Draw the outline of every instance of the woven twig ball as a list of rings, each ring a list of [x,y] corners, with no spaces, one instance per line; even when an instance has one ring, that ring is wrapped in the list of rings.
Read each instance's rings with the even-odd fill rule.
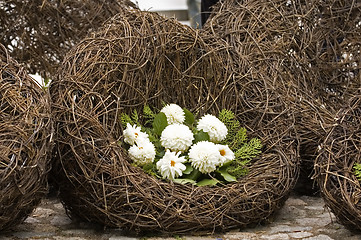
[[[15,61],[11,59],[8,53],[4,47],[0,45],[0,96],[1,100],[0,109],[0,206],[0,230],[5,230],[23,221],[34,209],[39,204],[41,199],[47,193],[47,175],[50,169],[49,154],[51,150],[52,126],[50,119],[50,109],[48,96],[23,69]]]
[[[188,233],[198,230],[214,231],[232,229],[266,221],[285,201],[297,178],[298,170],[298,154],[292,125],[294,121],[287,108],[274,92],[265,90],[265,85],[277,74],[274,70],[271,75],[251,70],[246,74],[240,75],[230,67],[233,63],[229,56],[230,48],[215,39],[211,45],[204,43],[209,37],[172,19],[168,19],[151,12],[131,11],[125,15],[119,15],[106,24],[101,31],[86,38],[77,45],[67,56],[57,78],[51,83],[52,111],[56,120],[57,161],[54,165],[54,175],[60,188],[60,196],[70,216],[92,222],[128,230],[176,233]],[[224,108],[232,110],[251,136],[260,137],[265,147],[260,157],[253,160],[249,174],[236,183],[212,187],[201,187],[180,184],[158,179],[144,173],[142,169],[132,165],[127,153],[120,145],[123,130],[118,117],[123,112],[129,113],[136,108],[139,113],[145,104],[160,108],[163,102],[175,103],[201,115],[205,113],[216,113]]]
[[[323,101],[318,98],[310,81],[318,75],[310,66],[310,62],[305,53],[305,49],[311,40],[309,35],[313,32],[313,27],[309,19],[314,19],[314,11],[309,11],[313,2],[277,0],[249,0],[243,1],[222,0],[213,6],[213,12],[202,30],[224,40],[238,54],[234,60],[236,69],[246,75],[249,69],[255,69],[262,76],[267,76],[266,84],[261,95],[262,99],[260,102],[268,103],[267,95],[271,92],[277,94],[281,100],[270,99],[269,103],[282,102],[290,108],[289,113],[293,114],[295,121],[292,125],[296,129],[300,140],[301,174],[297,191],[304,193],[311,193],[313,184],[309,178],[318,145],[324,134],[324,128],[328,127],[328,119],[333,119],[331,110],[326,109],[323,105]]]
[[[320,186],[321,192],[326,204],[332,211],[340,222],[351,230],[361,230],[361,188],[360,181],[356,178],[354,169],[353,168],[355,163],[361,163],[361,153],[360,149],[361,141],[361,100],[360,96],[355,96],[350,101],[349,105],[340,111],[337,116],[337,123],[328,134],[320,149],[320,153],[315,163],[315,178]]]
[[[315,69],[316,77],[310,80],[311,84],[315,86],[316,93],[320,95],[328,105],[334,106],[337,110],[353,96],[360,87],[361,48],[360,40],[361,36],[361,2],[349,0],[334,0],[328,1],[325,0],[321,1],[314,1],[309,7],[310,11],[314,13],[306,19],[311,23],[311,31],[309,35],[309,41],[305,50],[305,56],[309,59],[311,67]]]
[[[52,78],[63,59],[67,51],[79,41],[91,32],[101,26],[104,21],[127,8],[137,7],[129,0],[56,0],[52,1],[48,0],[0,0],[0,41],[18,62],[25,64],[30,73],[38,73],[44,77]]]
[[[313,186],[309,178],[317,152],[318,145],[321,144],[328,131],[332,126],[335,113],[342,105],[356,90],[359,86],[360,48],[359,40],[361,35],[360,26],[360,4],[353,1],[322,1],[282,0],[261,1],[251,0],[241,1],[221,0],[214,8],[211,16],[205,25],[204,30],[222,38],[239,53],[243,61],[259,62],[259,58],[265,61],[272,61],[283,59],[280,69],[284,74],[282,81],[287,86],[282,88],[280,97],[284,98],[292,106],[296,119],[295,125],[300,139],[301,173],[300,181],[305,181],[303,193],[310,193],[314,191],[306,186]]]
[[[311,176],[315,159],[318,153],[318,149],[321,144],[334,124],[336,112],[353,96],[359,92],[360,84],[360,76],[361,47],[360,43],[361,35],[361,3],[353,1],[312,1],[303,6],[308,10],[301,13],[300,23],[304,26],[308,26],[303,43],[302,58],[306,59],[309,63],[310,69],[313,73],[312,77],[306,79],[306,84],[310,91],[305,92],[304,95],[309,95],[313,97],[302,106],[298,106],[302,114],[298,126],[298,131],[301,141],[300,152],[303,162],[303,175],[300,179]]]
[[[302,26],[307,26],[306,37],[302,42],[303,46],[302,54],[302,58],[309,61],[310,70],[314,75],[307,79],[305,84],[309,90],[303,94],[313,97],[302,106],[298,106],[299,110],[302,114],[298,126],[298,132],[301,140],[300,153],[303,161],[304,177],[311,176],[315,159],[318,153],[318,149],[335,122],[335,116],[338,110],[353,96],[359,92],[360,84],[360,76],[361,47],[360,43],[361,35],[361,3],[353,1],[312,1],[304,4],[306,11],[305,10],[300,14]]]

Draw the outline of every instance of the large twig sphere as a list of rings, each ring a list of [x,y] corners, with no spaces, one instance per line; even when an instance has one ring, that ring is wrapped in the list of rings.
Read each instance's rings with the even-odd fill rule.
[[[276,56],[283,59],[281,68],[284,75],[282,79],[283,84],[289,87],[282,87],[280,96],[292,106],[296,119],[295,125],[300,139],[300,152],[302,164],[300,181],[307,182],[298,189],[305,193],[314,193],[312,189],[306,186],[312,186],[312,182],[309,178],[311,174],[318,147],[333,124],[336,112],[360,86],[360,45],[359,41],[361,34],[360,27],[361,19],[360,4],[356,1],[322,1],[284,0],[258,1],[254,0],[236,1],[221,0],[214,8],[211,16],[205,25],[204,30],[220,37],[236,50],[244,61],[259,62],[260,58],[266,61],[275,61]]]
[[[361,207],[360,203],[361,193],[361,188],[360,181],[355,177],[354,163],[361,163],[361,154],[360,150],[361,140],[361,105],[360,96],[356,96],[350,100],[350,104],[338,113],[338,121],[329,133],[323,144],[321,145],[320,152],[315,164],[315,177],[321,190],[322,195],[327,205],[332,211],[340,222],[351,230],[361,230]]]
[[[47,178],[50,167],[49,155],[51,150],[52,128],[52,124],[50,118],[50,109],[48,96],[45,93],[25,71],[15,61],[11,59],[4,47],[0,45],[0,97],[1,101],[0,108],[0,206],[0,230],[4,230],[14,226],[24,220],[35,208],[39,204],[41,199],[47,192]]]
[[[200,230],[213,231],[230,229],[266,221],[285,201],[297,178],[298,170],[298,155],[293,127],[294,118],[275,91],[263,89],[277,75],[277,71],[265,75],[251,69],[248,74],[240,74],[231,67],[234,63],[229,55],[232,50],[224,43],[214,38],[212,45],[204,42],[212,37],[177,22],[149,12],[131,11],[126,14],[116,16],[98,32],[81,41],[67,56],[57,78],[51,83],[52,111],[56,120],[57,158],[54,170],[60,189],[60,196],[69,214],[84,220],[129,230],[185,233]],[[263,141],[264,147],[262,155],[253,161],[248,175],[236,183],[213,187],[199,187],[179,184],[155,178],[146,174],[139,168],[133,166],[126,152],[120,145],[123,130],[119,121],[120,113],[137,109],[139,113],[145,104],[160,108],[163,102],[178,104],[200,115],[207,113],[215,114],[224,108],[234,111],[244,127],[248,129],[250,137],[257,136]]]

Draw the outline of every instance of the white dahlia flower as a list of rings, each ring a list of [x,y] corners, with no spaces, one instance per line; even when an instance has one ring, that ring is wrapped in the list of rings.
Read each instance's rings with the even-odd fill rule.
[[[228,131],[228,130],[224,123],[222,122],[216,117],[210,114],[206,114],[198,121],[197,128],[198,130],[202,130],[208,134],[210,138],[210,141],[218,143],[226,138]]]
[[[141,131],[141,128],[136,126],[136,125],[131,126],[128,122],[126,128],[123,132],[124,138],[124,142],[125,142],[131,145],[136,144],[134,143],[138,140],[142,141],[146,139],[148,139],[148,134]]]
[[[220,165],[222,165],[231,161],[234,160],[235,156],[234,152],[227,146],[229,145],[222,145],[218,144],[215,146],[217,146],[220,156]]]
[[[190,148],[188,156],[192,166],[199,170],[202,173],[209,173],[214,171],[220,163],[220,154],[218,148],[214,143],[206,141],[202,141],[197,143]]]
[[[143,166],[145,165],[153,162],[156,154],[155,147],[149,140],[138,140],[135,144],[130,147],[128,151],[131,159],[139,166]]]
[[[181,124],[171,124],[166,127],[161,134],[160,141],[161,141],[161,145],[166,149],[170,149],[171,151],[178,152],[178,151],[183,152],[187,150],[192,144],[192,142],[194,138],[192,131],[190,130],[188,126]]]
[[[161,112],[162,112],[166,115],[168,124],[173,124],[178,123],[180,124],[184,122],[185,118],[185,114],[182,108],[176,104],[169,104],[162,108]]]
[[[166,150],[166,152],[164,156],[158,161],[156,165],[158,170],[159,170],[163,178],[172,179],[173,179],[179,176],[182,176],[183,172],[186,168],[186,166],[182,163],[186,161],[186,160],[184,156],[179,157],[180,153],[181,152],[172,152],[168,150]]]

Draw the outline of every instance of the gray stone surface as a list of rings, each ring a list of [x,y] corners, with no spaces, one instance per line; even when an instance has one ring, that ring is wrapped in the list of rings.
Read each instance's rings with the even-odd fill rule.
[[[57,198],[44,199],[39,207],[21,224],[13,227],[12,231],[0,234],[0,239],[8,240],[35,239],[63,240],[67,239],[74,240],[178,240],[238,240],[242,239],[247,240],[293,240],[297,239],[314,240],[354,240],[361,239],[361,234],[356,234],[349,231],[344,226],[337,222],[334,215],[325,207],[322,198],[292,194],[283,207],[275,216],[272,222],[266,225],[243,229],[234,230],[226,233],[209,235],[201,235],[197,233],[193,235],[179,236],[142,236],[136,237],[126,236],[120,229],[113,229],[101,230],[89,224],[79,222],[75,222],[68,218],[63,207]]]

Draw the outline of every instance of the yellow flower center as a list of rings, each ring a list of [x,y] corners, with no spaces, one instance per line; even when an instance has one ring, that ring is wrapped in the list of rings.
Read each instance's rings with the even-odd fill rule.
[[[225,156],[226,155],[226,151],[223,149],[219,151],[221,155],[221,156]]]
[[[170,163],[173,168],[175,165],[175,161],[171,160],[171,163]]]

